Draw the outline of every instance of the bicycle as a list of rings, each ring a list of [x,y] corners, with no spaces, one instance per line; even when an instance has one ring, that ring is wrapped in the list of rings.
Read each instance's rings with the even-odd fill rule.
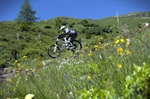
[[[80,41],[76,40],[73,41],[73,44],[70,42],[70,38],[67,39],[65,36],[63,39],[59,37],[56,37],[56,41],[55,44],[53,44],[49,46],[47,52],[48,50],[48,54],[51,58],[55,58],[59,57],[63,49],[64,50],[65,49],[73,51],[71,52],[76,52],[81,50],[82,48],[82,43],[81,45]],[[71,45],[75,45],[74,46],[74,48],[72,49],[70,49]],[[58,44],[61,43],[60,45]]]

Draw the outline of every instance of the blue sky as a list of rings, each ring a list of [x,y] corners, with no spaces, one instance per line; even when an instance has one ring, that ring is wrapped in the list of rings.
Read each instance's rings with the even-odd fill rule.
[[[132,12],[143,12],[150,11],[150,0],[30,0],[30,4],[34,8],[32,9],[37,11],[36,16],[41,18],[39,19],[41,20],[45,20],[58,17],[59,16],[66,16],[74,18],[84,19],[86,18],[95,19],[99,19],[112,16],[116,16],[116,12],[117,10],[119,15],[126,14]],[[16,18],[22,4],[23,4],[24,0],[0,0],[0,21],[12,21]]]

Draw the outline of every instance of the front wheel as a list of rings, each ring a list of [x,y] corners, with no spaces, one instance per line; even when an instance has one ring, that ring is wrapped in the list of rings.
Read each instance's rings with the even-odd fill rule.
[[[75,48],[71,50],[74,52],[76,52],[81,50],[82,49],[82,45],[78,40],[74,40],[73,43],[73,44],[75,47]]]
[[[60,53],[60,49],[58,45],[54,44],[50,46],[49,46],[48,50],[48,54],[51,58],[55,58],[59,57]]]

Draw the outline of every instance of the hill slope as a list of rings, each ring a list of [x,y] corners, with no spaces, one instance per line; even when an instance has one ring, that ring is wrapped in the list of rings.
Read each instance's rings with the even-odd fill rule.
[[[34,23],[34,24],[27,29],[27,31],[21,31],[20,27],[23,27],[13,22],[15,21],[9,22],[0,22],[0,51],[1,49],[0,55],[1,53],[0,59],[1,59],[0,63],[0,67],[6,67],[12,65],[15,60],[19,59],[25,55],[31,58],[39,57],[44,58],[44,57],[47,53],[47,49],[49,45],[54,43],[55,41],[55,37],[61,32],[57,30],[60,28],[56,26],[56,19],[60,19],[60,25],[66,25],[66,26],[76,30],[79,34],[78,38],[76,39],[79,39],[87,45],[95,44],[92,42],[96,42],[95,36],[100,36],[106,38],[104,39],[108,39],[122,34],[122,27],[125,23],[131,30],[133,30],[141,28],[140,26],[145,22],[149,22],[150,24],[150,20],[141,18],[141,16],[142,15],[146,13],[135,13],[131,15],[127,15],[119,16],[119,25],[118,27],[117,18],[115,17],[110,17],[98,20],[86,19],[80,20],[82,19],[78,19],[66,17],[59,17],[55,19],[46,20]],[[129,16],[140,16],[140,17],[127,17]]]

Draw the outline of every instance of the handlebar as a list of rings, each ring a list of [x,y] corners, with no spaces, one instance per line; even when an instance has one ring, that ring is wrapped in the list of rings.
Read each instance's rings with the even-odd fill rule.
[[[59,36],[56,36],[56,38],[62,38],[64,37]]]

